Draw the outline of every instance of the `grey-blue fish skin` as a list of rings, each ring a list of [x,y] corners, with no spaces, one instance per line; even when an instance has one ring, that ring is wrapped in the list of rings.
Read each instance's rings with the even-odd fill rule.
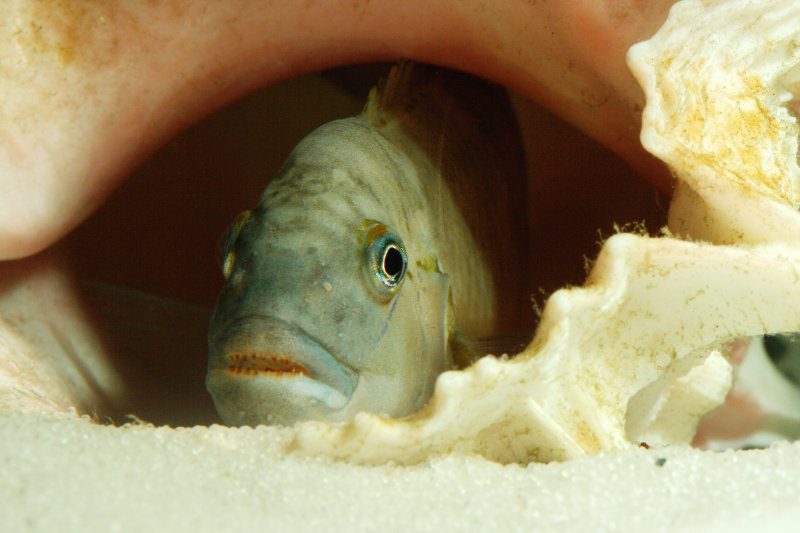
[[[227,279],[216,304],[209,331],[210,356],[206,385],[224,422],[234,425],[289,424],[305,420],[345,421],[364,410],[390,417],[402,417],[418,411],[430,400],[438,375],[454,366],[453,340],[464,334],[479,336],[495,333],[500,315],[498,301],[508,283],[488,259],[487,241],[498,247],[498,236],[487,238],[465,214],[465,199],[473,201],[468,212],[475,217],[483,209],[474,202],[482,193],[489,204],[486,182],[471,192],[466,175],[442,176],[442,169],[453,167],[454,154],[442,154],[443,134],[440,117],[428,117],[427,103],[415,112],[416,99],[436,97],[443,83],[435,71],[407,64],[394,72],[382,93],[372,95],[362,115],[329,123],[312,132],[295,148],[281,172],[264,191],[257,208],[238,217],[225,244],[224,269]],[[505,261],[511,264],[527,251],[520,245]],[[411,80],[431,92],[412,95]],[[508,163],[503,163],[496,173],[507,173]]]

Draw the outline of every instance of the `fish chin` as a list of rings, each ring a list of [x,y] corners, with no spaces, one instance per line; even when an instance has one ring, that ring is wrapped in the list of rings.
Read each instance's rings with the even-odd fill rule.
[[[235,320],[218,330],[212,325],[209,366],[206,385],[223,420],[232,425],[282,424],[289,425],[300,420],[337,420],[343,417],[343,411],[350,401],[359,379],[356,373],[342,365],[329,351],[299,328],[275,317],[247,316]]]
[[[218,412],[225,423],[231,425],[247,425],[272,424],[291,425],[299,421],[312,419],[333,421],[341,418],[342,409],[349,403],[350,397],[323,382],[303,376],[258,376],[247,379],[235,377],[223,370],[215,370],[208,374],[206,385],[213,398]]]

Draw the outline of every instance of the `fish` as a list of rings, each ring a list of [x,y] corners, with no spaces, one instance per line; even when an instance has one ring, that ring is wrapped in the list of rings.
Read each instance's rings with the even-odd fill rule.
[[[427,405],[439,374],[465,365],[486,351],[486,338],[516,339],[516,332],[533,330],[524,320],[531,308],[522,283],[528,258],[526,166],[519,130],[505,89],[464,73],[403,61],[371,92],[360,115],[326,123],[300,141],[254,207],[239,214],[223,237],[219,255],[225,281],[215,305],[209,327],[209,355],[206,387],[222,420],[228,425],[291,424],[308,420],[343,422],[364,411],[392,418],[406,417]]]

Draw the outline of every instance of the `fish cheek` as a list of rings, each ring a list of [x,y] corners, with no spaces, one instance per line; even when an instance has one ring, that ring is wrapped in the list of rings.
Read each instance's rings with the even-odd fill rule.
[[[340,300],[331,302],[329,311],[332,323],[336,326],[337,335],[342,334],[346,328],[346,321],[348,314],[348,304],[344,301]]]
[[[374,411],[385,412],[395,416],[405,416],[422,408],[429,401],[439,374],[452,368],[452,359],[447,347],[449,325],[447,320],[448,312],[449,277],[445,274],[430,272],[422,272],[407,279],[391,304],[393,312],[384,311],[386,317],[381,326],[381,335],[373,351],[374,360],[370,365],[380,386],[373,393],[371,403],[367,408]]]

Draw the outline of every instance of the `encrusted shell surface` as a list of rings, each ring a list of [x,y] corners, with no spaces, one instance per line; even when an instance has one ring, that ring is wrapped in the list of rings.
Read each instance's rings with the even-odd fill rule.
[[[790,110],[795,108],[793,91],[798,89],[800,50],[800,5],[791,1],[748,1],[704,2],[685,0],[673,6],[668,21],[653,38],[630,49],[629,66],[644,89],[647,97],[641,140],[646,149],[666,162],[680,178],[670,212],[670,228],[674,231],[713,242],[732,244],[781,243],[796,246],[800,219],[795,208],[800,204],[800,173],[797,163],[798,124]]]

